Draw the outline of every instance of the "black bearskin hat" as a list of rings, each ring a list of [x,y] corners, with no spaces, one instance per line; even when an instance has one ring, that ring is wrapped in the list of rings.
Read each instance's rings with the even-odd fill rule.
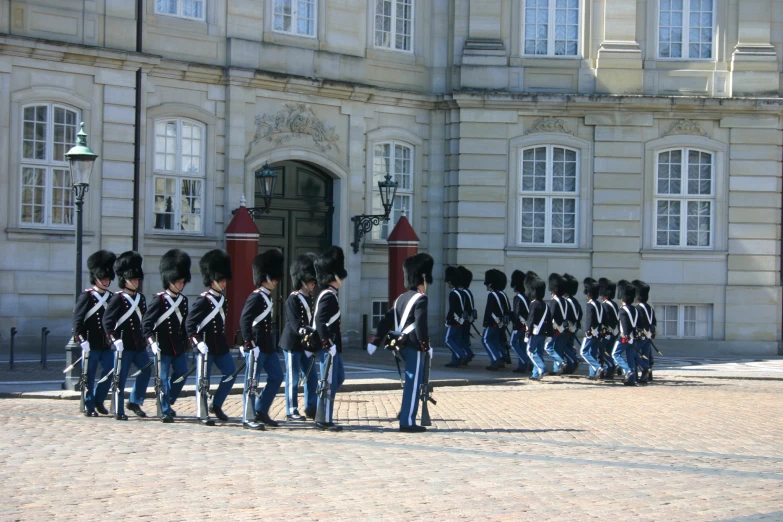
[[[583,286],[587,286],[589,284],[598,283],[596,280],[591,277],[585,277],[583,281]]]
[[[472,282],[473,276],[472,272],[463,266],[457,266],[457,274],[458,280],[462,287],[467,289]]]
[[[550,293],[560,296],[563,294],[565,287],[565,282],[562,276],[558,274],[554,273],[549,275],[548,284]]]
[[[283,277],[284,269],[284,260],[282,252],[276,248],[272,248],[256,256],[252,263],[253,277],[254,285],[259,288],[263,282],[267,280],[279,280]]]
[[[316,274],[314,266],[314,262],[317,256],[313,253],[307,253],[299,256],[290,266],[290,273],[294,290],[300,289],[305,283],[316,280]]]
[[[342,280],[348,275],[344,267],[345,259],[343,250],[337,246],[331,246],[314,260],[314,266],[317,277],[317,282],[320,287],[325,288],[330,282],[334,281],[338,278]]]
[[[445,269],[445,282],[451,284],[455,287],[461,286],[460,283],[460,277],[459,279],[460,272],[456,266],[450,265]]]
[[[598,299],[599,295],[599,289],[600,289],[599,285],[596,281],[591,278],[587,278],[584,282],[584,293],[588,298],[593,299]]]
[[[600,278],[598,282],[599,284],[599,292],[600,296],[605,297],[610,300],[615,298],[616,292],[616,284],[610,280],[605,278]]]
[[[410,289],[414,289],[425,282],[429,285],[433,283],[432,272],[434,265],[434,259],[429,254],[423,253],[419,253],[407,258],[403,263],[404,282],[406,287]]]
[[[142,257],[138,252],[132,251],[128,251],[121,254],[116,260],[114,266],[114,271],[118,278],[119,286],[121,289],[125,288],[125,282],[132,279],[143,279],[144,276],[142,266]]]
[[[202,256],[199,263],[200,270],[205,287],[210,287],[213,282],[225,279],[230,280],[232,276],[230,256],[224,250],[218,249],[213,249]]]
[[[617,292],[623,303],[630,304],[634,302],[636,295],[636,288],[630,283],[626,280],[620,280],[617,284]]]
[[[576,296],[578,290],[579,284],[577,279],[573,276],[567,273],[562,275],[564,282],[563,291],[571,296]]]
[[[492,290],[502,291],[506,288],[507,282],[507,278],[505,274],[501,271],[496,269],[489,269],[485,274],[485,279],[484,284],[491,286]]]
[[[184,279],[186,284],[191,281],[191,258],[187,253],[179,249],[172,249],[165,253],[161,258],[159,265],[159,270],[164,291],[168,289],[170,284],[180,279]]]
[[[525,273],[519,270],[515,270],[511,276],[511,280],[510,285],[512,289],[516,292],[520,293],[524,293],[525,291],[524,283],[526,275]]]
[[[87,261],[87,267],[89,271],[91,284],[95,284],[97,280],[107,278],[111,280],[115,278],[114,264],[116,260],[116,255],[108,250],[100,250],[90,255]]]
[[[650,286],[644,282],[640,280],[635,280],[631,283],[636,289],[636,296],[640,302],[645,303],[648,301],[649,296]]]
[[[533,299],[540,300],[544,298],[546,288],[546,284],[544,282],[538,275],[533,272],[528,272],[524,281],[525,292],[528,299],[533,300]]]

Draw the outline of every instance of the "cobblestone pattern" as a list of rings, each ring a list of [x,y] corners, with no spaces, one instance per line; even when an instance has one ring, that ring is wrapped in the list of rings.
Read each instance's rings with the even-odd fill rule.
[[[424,435],[399,434],[395,418],[400,404],[399,392],[367,392],[338,395],[335,418],[347,428],[340,434],[317,433],[309,423],[291,423],[259,433],[239,428],[240,396],[229,396],[225,410],[233,419],[225,425],[207,429],[193,422],[194,399],[190,398],[174,406],[180,414],[174,426],[136,417],[125,423],[79,416],[72,401],[3,399],[0,415],[0,478],[4,490],[0,502],[0,520],[64,519],[245,520],[255,519],[432,520],[666,520],[783,519],[783,383],[772,381],[734,381],[669,379],[644,388],[594,386],[582,381],[550,380],[543,383],[435,389],[438,405],[431,408],[433,428]],[[276,399],[271,414],[283,418],[283,402]],[[154,413],[154,404],[148,400],[144,409]]]

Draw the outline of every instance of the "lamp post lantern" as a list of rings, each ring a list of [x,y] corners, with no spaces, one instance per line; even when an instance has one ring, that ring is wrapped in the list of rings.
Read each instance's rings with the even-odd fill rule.
[[[84,131],[84,122],[81,122],[80,131],[77,135],[77,143],[65,155],[69,163],[73,190],[75,198],[76,226],[76,252],[75,285],[75,296],[77,299],[82,289],[82,229],[83,225],[82,210],[85,195],[89,188],[89,182],[97,155],[87,146],[87,135]]]
[[[278,173],[275,169],[271,168],[267,161],[262,168],[255,172],[256,186],[260,185],[261,197],[264,202],[264,207],[259,206],[246,209],[253,219],[259,219],[261,215],[270,213],[271,203],[275,193],[275,189]],[[236,214],[238,209],[232,210],[232,215]],[[242,206],[244,206],[244,194],[242,197]]]
[[[388,172],[383,180],[378,182],[382,206],[384,211],[383,215],[358,215],[351,218],[354,224],[354,242],[350,244],[353,248],[354,253],[358,253],[361,243],[361,238],[366,234],[371,231],[374,226],[379,225],[381,221],[388,222],[398,187],[398,183],[392,180],[391,176]]]

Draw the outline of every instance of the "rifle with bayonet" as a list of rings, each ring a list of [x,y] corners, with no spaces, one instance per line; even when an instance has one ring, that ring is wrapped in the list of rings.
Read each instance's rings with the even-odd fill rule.
[[[328,349],[327,351],[324,363],[324,369],[318,384],[317,393],[319,400],[315,419],[316,423],[327,423],[326,412],[328,408],[328,403],[331,399],[331,386],[333,366],[333,357]],[[330,337],[330,347],[333,343],[333,341]]]
[[[250,359],[250,369],[245,388],[243,392],[244,396],[244,404],[243,421],[250,423],[255,422],[255,406],[257,390],[256,391],[257,386],[256,375],[258,362],[253,348],[248,348],[248,355]]]
[[[420,386],[419,400],[422,402],[421,409],[421,426],[431,426],[431,421],[429,413],[428,405],[430,402],[436,406],[437,402],[431,395],[433,390],[429,382],[430,380],[431,360],[429,352],[424,352],[424,360],[423,377]]]
[[[198,417],[201,423],[207,425],[214,425],[214,421],[209,419],[208,408],[210,381],[208,375],[208,355],[200,353],[197,356],[199,368],[198,382],[197,386],[198,402],[197,406]]]
[[[86,411],[86,401],[88,390],[88,381],[87,374],[88,376],[89,356],[90,352],[86,352],[82,357],[81,372],[79,381],[80,397],[80,411],[84,414]]]
[[[400,380],[401,387],[404,387],[404,379],[401,367],[401,358],[399,350],[403,347],[406,339],[404,334],[399,331],[391,331],[387,333],[384,348],[392,351]]]
[[[154,361],[156,369],[154,380],[154,389],[156,397],[156,411],[158,418],[162,418],[162,405],[161,401],[162,393],[161,365],[161,362],[159,354],[153,354]]]
[[[121,389],[120,384],[120,377],[122,365],[123,351],[116,351],[116,360],[115,367],[113,370],[113,374],[110,372],[101,382],[110,375],[112,375],[112,380],[111,392],[112,396],[111,403],[111,414],[116,415],[118,412],[118,406],[124,399],[124,389]]]

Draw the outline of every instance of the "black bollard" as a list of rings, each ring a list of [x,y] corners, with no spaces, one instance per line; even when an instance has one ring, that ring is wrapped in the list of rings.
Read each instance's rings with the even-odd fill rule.
[[[43,369],[47,369],[47,339],[50,332],[47,327],[43,327],[41,331],[41,356],[40,361]]]
[[[366,348],[368,341],[369,343],[368,328],[368,315],[363,313],[362,318],[362,336],[361,347]]]
[[[10,349],[9,366],[9,370],[14,370],[14,359],[15,337],[17,334],[17,327],[11,327],[10,330],[11,335],[10,340]]]

